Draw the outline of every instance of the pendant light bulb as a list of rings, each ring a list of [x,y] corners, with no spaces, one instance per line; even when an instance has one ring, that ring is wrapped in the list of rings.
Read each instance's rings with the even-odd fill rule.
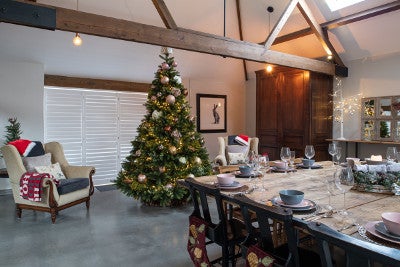
[[[266,68],[265,68],[268,73],[271,73],[273,69],[274,68],[270,65],[267,65]]]
[[[82,40],[79,34],[80,33],[76,33],[76,34],[72,41],[75,46],[80,46],[82,44]]]

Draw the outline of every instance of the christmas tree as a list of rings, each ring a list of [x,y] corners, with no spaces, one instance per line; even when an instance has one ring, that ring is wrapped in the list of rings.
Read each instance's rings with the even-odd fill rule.
[[[176,69],[177,63],[172,56],[172,48],[163,48],[160,57],[163,61],[156,72],[145,104],[147,113],[138,127],[138,136],[131,142],[133,147],[130,154],[122,165],[123,170],[119,173],[115,182],[118,188],[127,195],[139,200],[146,205],[163,206],[178,206],[187,202],[189,195],[188,190],[178,185],[176,181],[190,177],[201,176],[211,174],[211,167],[206,149],[204,147],[204,141],[195,128],[195,117],[190,114],[190,107],[186,98],[188,91],[182,84],[180,75]]]
[[[20,139],[20,136],[22,133],[21,129],[20,131],[21,126],[19,122],[17,122],[17,118],[9,118],[8,121],[10,124],[5,127],[6,129],[5,141],[4,144],[8,144],[9,142],[14,141]]]

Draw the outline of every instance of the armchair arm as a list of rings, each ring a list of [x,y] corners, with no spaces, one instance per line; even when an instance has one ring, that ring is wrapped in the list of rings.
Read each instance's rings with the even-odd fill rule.
[[[214,160],[215,163],[221,166],[225,166],[227,165],[227,161],[224,155],[217,155]]]
[[[42,181],[42,186],[44,191],[47,191],[45,195],[44,196],[46,199],[50,208],[54,208],[58,206],[58,204],[57,204],[60,197],[55,184],[52,179],[48,178],[44,178]]]
[[[91,166],[76,166],[66,165],[68,166],[63,166],[63,171],[67,178],[89,178],[90,189],[89,194],[91,196],[94,192],[94,188],[92,176],[95,172],[95,168]]]

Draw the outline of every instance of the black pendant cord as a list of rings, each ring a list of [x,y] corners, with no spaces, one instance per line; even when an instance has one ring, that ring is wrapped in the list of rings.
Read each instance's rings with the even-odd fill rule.
[[[226,0],[224,0],[224,16],[223,31],[223,36],[226,37]]]

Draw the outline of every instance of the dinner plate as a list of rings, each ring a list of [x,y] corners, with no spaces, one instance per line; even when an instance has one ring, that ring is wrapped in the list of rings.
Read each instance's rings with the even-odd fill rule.
[[[255,173],[253,171],[250,175],[244,174],[243,175],[240,171],[236,171],[235,173],[235,177],[238,178],[246,178],[255,177]]]
[[[271,166],[271,170],[274,172],[278,172],[283,173],[286,171],[287,172],[294,172],[297,170],[293,168],[283,169],[281,169],[274,166],[272,168]]]
[[[275,197],[271,199],[272,204],[283,207],[287,208],[291,208],[294,211],[309,211],[315,209],[317,205],[316,204],[316,203],[312,201],[307,199],[303,199],[303,200],[301,203],[294,205],[285,204],[280,198],[279,196],[275,196]]]
[[[240,182],[236,181],[235,180],[232,184],[228,185],[221,185],[217,183],[218,187],[222,189],[233,189],[241,187],[243,185]]]
[[[380,233],[376,230],[375,225],[381,221],[371,221],[366,223],[365,228],[368,234],[369,234],[377,238],[378,239],[386,241],[400,245],[400,241],[395,240],[392,238],[390,238]]]
[[[387,230],[383,222],[381,221],[375,224],[375,230],[379,233],[389,238],[400,242],[400,236],[393,234],[388,231]]]
[[[313,164],[311,167],[311,169],[318,169],[322,168],[322,166],[318,164]],[[301,163],[302,164],[298,164],[297,166],[304,169],[308,169],[310,167],[306,166],[305,166]]]

